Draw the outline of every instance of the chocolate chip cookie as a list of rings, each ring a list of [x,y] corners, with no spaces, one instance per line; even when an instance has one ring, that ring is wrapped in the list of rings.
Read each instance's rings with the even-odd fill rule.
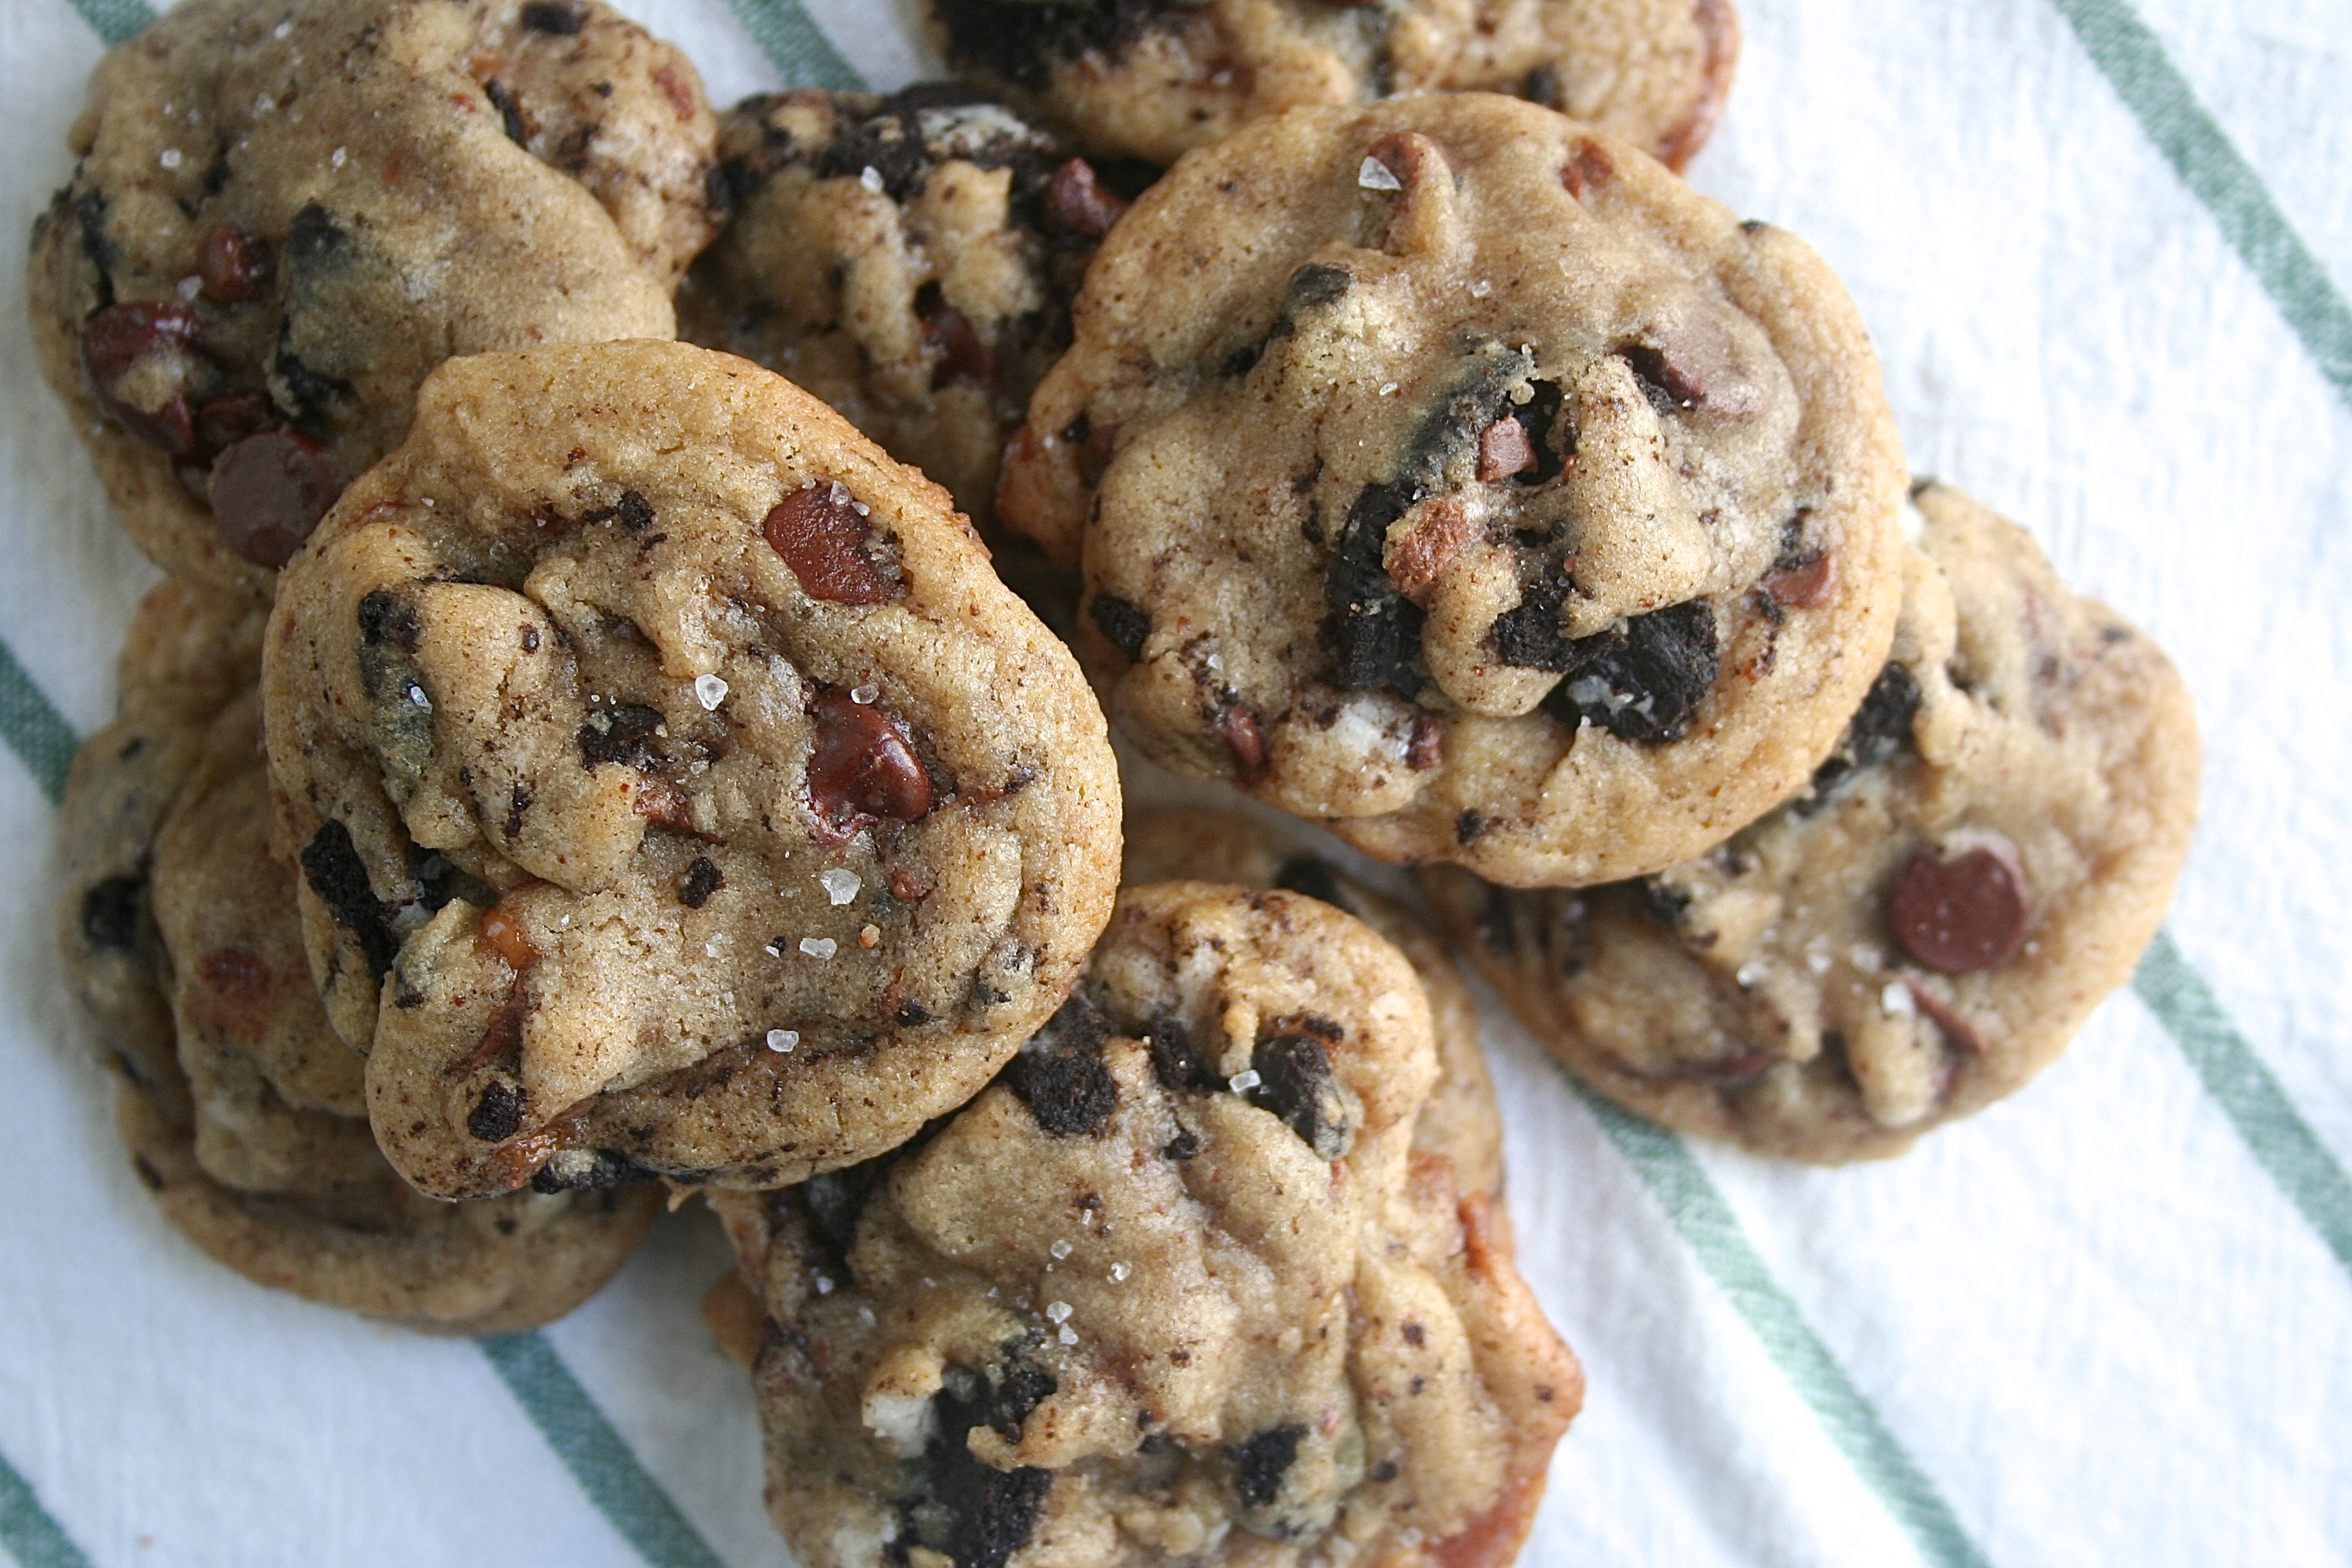
[[[414,1194],[378,1153],[364,1114],[363,1061],[330,1029],[312,988],[289,871],[268,853],[270,800],[257,733],[257,638],[202,635],[259,631],[251,600],[166,584],[142,607],[125,661],[124,717],[78,757],[66,796],[68,875],[60,910],[68,974],[123,1074],[117,1117],[138,1173],[172,1222],[208,1254],[252,1280],[336,1307],[442,1333],[505,1332],[549,1321],[586,1300],[620,1267],[660,1208],[654,1194],[523,1194],[461,1206]]]
[[[1191,809],[1129,811],[1121,881],[1129,886],[1181,879],[1235,884],[1259,890],[1279,889],[1314,898],[1357,917],[1397,947],[1412,965],[1429,1004],[1440,1074],[1416,1124],[1412,1146],[1448,1158],[1458,1186],[1465,1192],[1499,1194],[1503,1182],[1502,1130],[1495,1090],[1479,1037],[1476,1006],[1444,942],[1416,912],[1367,887],[1305,842],[1304,833],[1288,833],[1238,812]]]
[[[1348,105],[1406,91],[1485,89],[1511,92],[1577,116],[1681,169],[1711,133],[1729,89],[1739,38],[1729,0],[930,0],[932,30],[954,68],[1006,93],[1066,131],[1087,150],[1164,163],[1228,134],[1243,121],[1300,105]]]
[[[301,866],[303,915],[331,1018],[369,1058],[370,1114],[391,1161],[425,1193],[454,1197],[658,1176],[687,1184],[771,1186],[881,1152],[976,1092],[1062,1001],[1108,914],[1118,858],[1118,785],[1102,718],[1069,654],[1003,585],[948,496],[790,383],[740,359],[679,343],[556,347],[450,362],[425,382],[409,440],[351,488],[283,577],[266,646],[264,689],[283,849]]]
[[[29,292],[42,372],[70,411],[135,542],[169,571],[261,594],[345,483],[400,440],[423,375],[448,355],[548,342],[672,335],[668,293],[711,231],[707,195],[716,124],[685,57],[593,0],[187,0],[103,58],[71,139],[77,170],[36,226]]]
[[[1296,109],[1191,157],[1145,195],[1104,244],[1076,308],[1076,343],[1041,385],[1008,458],[999,515],[1064,558],[1083,546],[1082,651],[1117,722],[1152,760],[1184,773],[1224,778],[1389,861],[1453,860],[1510,885],[1574,885],[1647,874],[1719,841],[1803,784],[1883,664],[1900,596],[1902,463],[1872,349],[1844,290],[1811,249],[1780,229],[1740,222],[1635,150],[1539,108],[1490,94],[1407,97],[1364,110]]]
[[[1127,889],[1079,993],[981,1097],[904,1150],[781,1193],[718,1199],[765,1317],[755,1375],[766,1441],[770,1508],[798,1561],[813,1568],[903,1561],[989,1568],[1065,1563],[1508,1563],[1530,1526],[1552,1448],[1581,1400],[1581,1373],[1489,1231],[1490,1199],[1464,1195],[1445,1158],[1412,1148],[1414,1122],[1438,1073],[1426,1006],[1407,961],[1363,925],[1312,898],[1182,881]]]
[[[1435,905],[1529,1027],[1569,1068],[1609,1097],[1666,1124],[1794,1158],[1828,1162],[1899,1154],[1920,1133],[2011,1094],[2055,1058],[2098,1002],[2121,984],[2160,921],[2194,826],[2199,745],[2189,696],[2160,651],[2109,610],[2067,591],[2027,535],[1957,490],[1930,484],[1918,493],[1919,528],[1895,648],[1832,754],[1797,797],[1717,849],[1642,880],[1580,892],[1510,894],[1449,869],[1424,874]]]
[[[753,359],[816,394],[892,454],[949,488],[961,510],[987,525],[1003,445],[1021,420],[1031,391],[1069,342],[1069,304],[1094,248],[1127,205],[1089,165],[989,96],[958,84],[922,84],[886,97],[808,90],[751,99],[725,117],[719,148],[730,216],[679,298],[681,336]]]

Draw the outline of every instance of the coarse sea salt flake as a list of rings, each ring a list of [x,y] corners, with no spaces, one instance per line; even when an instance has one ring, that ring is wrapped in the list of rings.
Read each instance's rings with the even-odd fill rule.
[[[766,1032],[766,1042],[768,1049],[780,1053],[790,1053],[797,1045],[800,1037],[797,1031],[782,1028],[773,1028]]]
[[[1045,1314],[1049,1321],[1058,1324],[1065,1322],[1070,1318],[1074,1310],[1073,1307],[1066,1301],[1056,1300],[1049,1303],[1045,1310]]]
[[[1916,1003],[1907,985],[1903,981],[1891,981],[1881,990],[1880,1002],[1883,1011],[1890,1016],[1904,1016],[1915,1014],[1916,1010]]]
[[[831,938],[804,937],[798,942],[799,951],[805,955],[821,960],[829,960],[835,956],[838,945],[835,940]]]
[[[871,705],[878,699],[879,691],[878,684],[868,682],[858,685],[851,689],[850,695],[852,701],[860,705]]]
[[[1075,1330],[1066,1324],[1058,1331],[1059,1342],[1066,1346],[1073,1346],[1076,1344],[1078,1337]]]
[[[1233,1076],[1229,1080],[1229,1086],[1234,1093],[1244,1093],[1260,1086],[1263,1081],[1261,1074],[1254,1068]]]
[[[1049,1247],[1049,1252],[1057,1260],[1066,1259],[1074,1250],[1072,1244],[1065,1239],[1057,1239]]]
[[[729,690],[729,684],[719,676],[706,673],[696,678],[693,686],[697,700],[706,711],[714,710],[724,701]]]
[[[818,879],[832,905],[840,906],[849,903],[857,894],[861,886],[861,879],[854,872],[843,868],[833,868],[823,872]]]
[[[160,153],[158,162],[165,170],[175,170],[181,167],[184,161],[184,154],[179,148],[166,148]]]
[[[1358,182],[1360,188],[1383,191],[1400,191],[1403,188],[1402,181],[1396,174],[1376,157],[1367,155],[1360,164]]]
[[[859,178],[860,184],[868,191],[875,194],[882,194],[886,188],[886,183],[882,174],[877,168],[867,165],[862,169]]]

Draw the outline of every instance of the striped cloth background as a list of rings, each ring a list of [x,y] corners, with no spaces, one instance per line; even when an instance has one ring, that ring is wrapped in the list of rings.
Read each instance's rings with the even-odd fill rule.
[[[2309,0],[1743,0],[1748,41],[1727,124],[1690,173],[1701,189],[1809,237],[1843,274],[1874,330],[1914,465],[1972,490],[2033,528],[2067,574],[2156,632],[2196,691],[2209,743],[2205,824],[2171,921],[2134,982],[2032,1090],[1886,1166],[1832,1173],[1775,1166],[1680,1141],[1585,1098],[1506,1021],[1489,1030],[1510,1121],[1511,1185],[1530,1277],[1591,1374],[1588,1411],[1559,1452],[1530,1563],[2305,1565],[2352,1561],[2352,6]],[[15,1199],[0,1207],[0,1544],[26,1568],[92,1564],[549,1563],[751,1568],[785,1560],[760,1510],[755,1424],[742,1379],[708,1347],[695,1305],[726,1255],[707,1219],[676,1215],[599,1301],[545,1332],[454,1344],[376,1328],[252,1288],[206,1263],[149,1207],[112,1140],[106,1091],[58,984],[47,930],[56,798],[74,739],[109,718],[120,629],[152,574],[115,529],[66,421],[37,383],[18,307],[0,311],[0,1126]],[[895,0],[623,0],[696,58],[717,101],[774,84],[896,85],[924,69],[908,8]],[[142,0],[0,0],[0,231],[20,235],[68,167],[61,142],[91,63],[151,16]],[[0,301],[22,300],[22,247],[0,245]]]

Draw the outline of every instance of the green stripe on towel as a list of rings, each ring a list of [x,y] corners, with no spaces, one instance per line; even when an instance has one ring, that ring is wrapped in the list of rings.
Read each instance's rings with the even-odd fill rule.
[[[866,86],[861,76],[836,49],[828,37],[796,0],[726,0],[729,8],[782,76],[785,86],[792,88],[815,87],[836,91],[857,91]]]
[[[2352,1273],[2352,1180],[2301,1116],[2279,1083],[2223,1011],[2210,986],[2184,957],[2168,931],[2158,931],[2133,977],[2135,992],[2171,1036],[2259,1164],[2263,1165],[2348,1273]]]
[[[43,1507],[34,1489],[4,1458],[0,1458],[0,1542],[22,1568],[89,1568],[89,1560]]]
[[[157,12],[142,0],[71,0],[74,8],[107,45],[111,46],[122,43],[155,19]]]
[[[483,1337],[476,1342],[594,1506],[652,1568],[722,1568],[724,1564],[640,1461],[555,1352],[542,1332]]]
[[[2352,405],[2352,310],[2279,208],[2261,179],[2198,98],[2153,31],[2123,0],[2052,0],[2095,63],[2181,179],[2215,218],[2225,238],[2246,264],[2339,396]]]
[[[1988,1560],[1966,1532],[1941,1495],[1808,1323],[1753,1247],[1732,1209],[1680,1137],[1623,1110],[1570,1076],[1569,1081],[1622,1155],[1634,1167],[1706,1271],[1861,1477],[1933,1568],[1988,1568]]]
[[[0,736],[23,763],[52,804],[60,801],[68,772],[78,742],[73,731],[28,675],[6,644],[0,641]]]

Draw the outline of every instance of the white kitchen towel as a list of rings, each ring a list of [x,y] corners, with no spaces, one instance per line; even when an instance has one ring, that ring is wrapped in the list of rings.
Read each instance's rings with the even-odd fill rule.
[[[1493,1005],[1487,1029],[1509,1123],[1510,1190],[1530,1279],[1591,1373],[1587,1411],[1559,1450],[1529,1563],[2274,1567],[2352,1562],[2352,35],[2343,0],[1741,0],[1748,37],[1727,121],[1690,174],[1700,189],[1807,237],[1843,275],[1875,334],[1911,459],[2027,523],[2070,578],[2151,629],[2184,670],[2208,738],[2204,824],[2169,924],[2134,985],[2028,1090],[1889,1164],[1825,1173],[1675,1139],[1587,1099]],[[57,791],[72,741],[110,717],[115,650],[130,608],[153,576],[113,522],[64,416],[37,382],[22,314],[22,235],[68,167],[63,140],[93,61],[147,16],[141,0],[0,0],[0,1161],[17,1195],[0,1206],[0,1544],[26,1566],[535,1564],[753,1568],[787,1560],[761,1510],[756,1426],[744,1379],[709,1348],[696,1306],[726,1255],[707,1218],[675,1215],[599,1300],[541,1334],[451,1343],[376,1327],[251,1286],[205,1260],[148,1204],[111,1132],[109,1087],[70,1013],[49,942]],[[621,0],[694,56],[717,102],[782,83],[896,85],[932,68],[907,0]]]

